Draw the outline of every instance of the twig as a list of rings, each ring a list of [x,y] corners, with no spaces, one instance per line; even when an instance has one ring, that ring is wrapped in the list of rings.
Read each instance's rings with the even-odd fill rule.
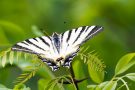
[[[75,79],[75,75],[73,70],[72,63],[70,69],[71,76],[73,80],[73,84],[74,83],[77,90],[79,90],[78,84],[77,83]]]
[[[74,82],[79,83],[89,78],[85,78],[80,80],[74,79]],[[64,82],[59,81],[59,83],[68,84],[72,84],[68,81],[62,81]]]

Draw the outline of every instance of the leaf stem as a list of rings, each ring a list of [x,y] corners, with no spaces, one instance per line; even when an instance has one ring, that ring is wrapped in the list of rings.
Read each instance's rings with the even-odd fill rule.
[[[126,82],[121,78],[119,78],[123,83],[126,87],[127,89],[128,90],[129,90],[129,88]]]

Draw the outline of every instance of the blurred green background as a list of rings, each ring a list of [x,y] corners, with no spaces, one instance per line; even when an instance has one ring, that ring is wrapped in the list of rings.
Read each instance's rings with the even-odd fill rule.
[[[104,31],[96,36],[88,42],[86,44],[90,46],[91,50],[95,50],[99,54],[100,58],[102,58],[106,65],[106,72],[105,80],[109,80],[113,75],[115,66],[120,57],[130,52],[135,52],[135,0],[0,0],[0,50],[2,50],[13,45],[14,44],[20,41],[30,38],[42,35],[39,31],[37,31],[33,28],[37,28],[42,32],[46,32],[50,35],[54,32],[58,32],[60,33],[65,31],[69,29],[75,28],[80,26],[93,25],[99,25],[104,27]],[[13,84],[12,81],[18,76],[21,71],[20,69],[13,65],[8,65],[4,68],[0,68],[0,84],[3,84],[9,88],[13,88]],[[30,80],[25,84],[33,90],[37,90],[38,86],[37,84],[39,79],[43,76],[47,77],[47,75],[42,75],[45,73],[40,71],[40,75],[38,74]],[[129,82],[129,86],[134,90],[135,86],[135,83],[131,82]],[[133,67],[127,72],[135,72],[135,67]],[[22,60],[24,62],[28,62],[23,60]]]

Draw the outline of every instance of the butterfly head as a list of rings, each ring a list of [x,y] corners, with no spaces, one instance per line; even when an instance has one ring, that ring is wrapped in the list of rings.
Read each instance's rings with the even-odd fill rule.
[[[64,59],[65,58],[61,57],[56,60],[58,62]]]

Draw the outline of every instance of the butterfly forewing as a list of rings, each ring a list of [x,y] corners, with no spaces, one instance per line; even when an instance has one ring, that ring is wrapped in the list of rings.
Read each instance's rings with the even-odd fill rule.
[[[66,32],[61,34],[62,36],[63,34],[62,41],[62,48],[61,49],[62,53],[64,53],[66,55],[76,52],[79,48],[81,44],[82,44],[88,40],[97,33],[102,30],[102,27],[98,26],[85,26],[81,27],[67,31]]]
[[[36,54],[43,62],[47,63],[47,65],[51,67],[53,71],[57,70],[61,66],[70,67],[70,62],[71,64],[72,60],[76,55],[79,50],[79,49],[82,44],[88,40],[97,33],[101,31],[102,29],[102,27],[98,26],[85,26],[70,30],[69,30],[63,33],[59,34],[55,33],[51,36],[48,37],[46,36],[39,37],[25,40],[25,41],[20,42],[16,44],[12,47],[12,50],[16,51],[20,51],[29,53]]]
[[[50,41],[51,40],[47,39],[48,38],[44,36],[44,37],[36,38],[28,39],[24,41],[20,42],[16,44],[12,47],[12,50],[19,51],[27,51],[25,52],[30,51],[28,53],[42,54],[43,53],[44,55],[45,51],[49,50],[49,48],[51,44],[49,43]],[[47,43],[49,44],[47,44],[42,41],[44,40],[45,41],[49,41]],[[40,39],[42,38],[43,40]]]

